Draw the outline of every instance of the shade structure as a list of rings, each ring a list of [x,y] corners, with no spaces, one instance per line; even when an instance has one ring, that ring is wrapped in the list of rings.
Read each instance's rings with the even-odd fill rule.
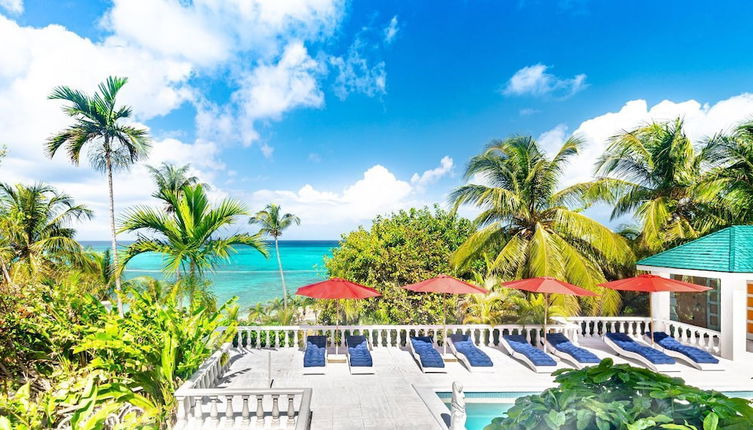
[[[483,288],[455,278],[447,275],[438,275],[438,276],[416,283],[404,286],[404,289],[415,292],[428,293],[434,293],[446,295],[477,294],[487,294],[490,292]],[[446,307],[443,316],[443,336],[446,337]],[[443,339],[443,349],[446,354],[446,339]]]
[[[327,280],[301,287],[296,291],[296,295],[305,296],[318,299],[329,299],[333,300],[346,299],[362,299],[381,296],[379,292],[372,288],[340,278],[332,278]],[[338,300],[336,312],[336,332],[339,331],[339,302]],[[336,347],[335,354],[338,354],[338,342],[333,338]]]
[[[634,277],[599,284],[600,286],[615,290],[624,291],[647,292],[650,294],[657,292],[699,293],[707,291],[712,288],[682,281],[650,274],[642,274]],[[651,303],[651,298],[649,297],[650,329],[652,346],[654,342],[654,321]]]
[[[544,339],[543,346],[545,352],[547,349],[546,337],[547,331],[548,310],[549,302],[549,294],[557,294],[581,296],[595,296],[599,295],[591,291],[560,280],[552,277],[538,277],[505,282],[502,284],[504,287],[531,292],[544,294],[545,298],[543,332]]]

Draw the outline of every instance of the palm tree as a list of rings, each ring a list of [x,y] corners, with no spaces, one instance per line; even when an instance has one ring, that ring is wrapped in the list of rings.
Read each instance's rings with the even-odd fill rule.
[[[150,147],[150,143],[146,129],[123,123],[133,115],[129,106],[116,106],[116,98],[120,90],[127,83],[127,78],[117,77],[109,77],[98,85],[98,91],[91,95],[63,86],[55,88],[48,98],[69,102],[63,111],[75,121],[72,125],[48,140],[46,149],[49,156],[53,157],[60,148],[64,146],[68,156],[74,165],[78,165],[82,151],[86,146],[91,166],[95,169],[106,173],[108,185],[113,265],[118,266],[118,258],[113,187],[113,171],[127,168],[146,156]],[[120,278],[115,278],[118,312],[123,315],[122,302],[120,295]]]
[[[152,196],[166,202],[166,207],[167,211],[171,212],[175,209],[169,203],[168,193],[179,193],[185,187],[191,185],[195,185],[199,183],[198,177],[189,174],[190,165],[178,166],[171,163],[164,162],[158,167],[147,166],[157,186],[157,190]]]
[[[287,308],[287,302],[288,294],[284,277],[284,273],[278,243],[278,238],[282,235],[283,231],[293,224],[300,225],[300,218],[290,213],[280,214],[280,205],[274,204],[268,204],[265,209],[258,212],[248,220],[250,224],[261,224],[260,233],[270,236],[274,239],[275,248],[282,285],[284,307]]]
[[[94,213],[85,206],[79,205],[68,195],[57,191],[48,185],[38,184],[29,186],[0,184],[0,234],[2,245],[2,270],[7,282],[11,281],[8,266],[13,263],[25,269],[31,274],[48,271],[63,262],[82,263],[84,254],[81,245],[73,239],[75,232],[69,225],[72,221],[91,218]]]
[[[753,121],[740,124],[730,135],[721,134],[710,139],[703,151],[703,159],[710,169],[704,176],[699,187],[701,201],[712,206],[717,213],[723,213],[722,217],[729,224],[747,224],[753,222]],[[720,228],[726,225],[715,225]]]
[[[703,154],[696,151],[691,141],[683,131],[683,121],[679,119],[664,123],[652,123],[612,137],[609,146],[598,162],[597,169],[598,178],[590,184],[590,201],[601,200],[614,204],[612,219],[625,215],[634,215],[640,223],[641,232],[638,242],[640,247],[653,253],[680,241],[695,238],[724,221],[713,212],[706,203],[710,200],[704,196],[702,174]]]
[[[149,252],[161,253],[164,257],[164,269],[167,273],[175,274],[179,281],[186,274],[189,282],[194,283],[208,270],[213,270],[222,261],[227,259],[237,245],[244,245],[255,249],[266,256],[267,252],[259,234],[252,235],[243,233],[222,235],[223,229],[232,224],[238,217],[246,214],[245,208],[237,201],[226,199],[213,207],[210,203],[202,185],[185,186],[180,193],[166,193],[167,202],[174,208],[173,212],[142,206],[129,209],[123,217],[119,232],[137,232],[137,240],[126,248],[123,260],[119,267],[121,271],[130,260],[137,255]]]
[[[567,160],[578,152],[581,142],[576,138],[570,137],[551,159],[546,156],[532,137],[517,136],[492,142],[482,153],[472,158],[465,171],[466,179],[481,178],[483,184],[469,183],[454,190],[450,198],[455,207],[468,204],[478,207],[482,211],[474,221],[478,228],[453,254],[450,261],[457,267],[463,267],[477,256],[493,252],[492,271],[504,279],[550,276],[602,293],[599,301],[585,300],[591,313],[617,313],[619,305],[619,294],[601,288],[596,285],[605,281],[605,275],[616,268],[633,264],[634,257],[626,241],[603,225],[567,205],[579,201],[582,191],[578,184],[558,191],[557,186]],[[559,301],[566,303],[575,299],[558,297]]]

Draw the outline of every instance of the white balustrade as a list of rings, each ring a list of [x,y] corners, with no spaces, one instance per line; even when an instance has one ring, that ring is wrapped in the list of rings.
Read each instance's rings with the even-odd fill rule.
[[[295,430],[307,430],[310,426],[312,388],[255,389],[251,388],[189,388],[184,385],[176,391],[175,396],[179,406],[176,416],[175,430],[192,430],[241,427],[246,428],[268,428],[271,422],[275,428],[283,428]],[[254,420],[251,420],[249,404],[250,399],[256,399],[257,405]],[[285,421],[281,421],[282,416],[279,405],[279,398],[287,400],[286,411],[284,415]]]
[[[670,320],[656,320],[657,328],[676,338],[679,342],[702,349],[712,354],[721,355],[721,333],[716,331],[688,324]]]

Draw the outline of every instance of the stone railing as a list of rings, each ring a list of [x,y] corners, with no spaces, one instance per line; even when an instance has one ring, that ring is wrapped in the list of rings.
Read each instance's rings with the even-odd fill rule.
[[[624,333],[639,338],[650,331],[650,318],[646,317],[571,317],[567,318],[557,318],[558,322],[563,325],[571,324],[577,327],[577,337],[573,338],[576,342],[579,338],[600,337],[609,332],[615,332]],[[680,342],[703,349],[713,354],[720,355],[720,332],[675,321],[658,319],[654,321],[657,331],[662,330],[673,336]]]
[[[251,388],[189,388],[181,387],[175,394],[178,407],[174,429],[179,430],[189,430],[230,428],[245,429],[266,429],[270,428],[294,430],[310,430],[312,388],[255,389]]]
[[[425,335],[432,336],[436,346],[441,346],[448,335],[459,333],[471,335],[476,344],[483,346],[495,346],[499,344],[500,336],[504,334],[521,334],[530,342],[536,342],[540,337],[543,329],[542,325],[520,325],[516,324],[490,325],[373,325],[345,326],[239,326],[233,344],[240,349],[283,348],[300,348],[304,346],[305,337],[309,335],[326,335],[330,346],[345,346],[345,335],[362,335],[367,337],[374,348],[391,347],[406,347],[410,336]],[[553,324],[548,326],[549,332],[564,332],[569,336],[575,336],[577,329],[576,325],[562,324]]]

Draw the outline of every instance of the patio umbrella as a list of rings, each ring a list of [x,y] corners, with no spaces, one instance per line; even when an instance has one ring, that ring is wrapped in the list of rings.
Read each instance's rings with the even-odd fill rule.
[[[332,278],[327,280],[301,287],[296,292],[297,295],[320,299],[330,299],[337,300],[336,305],[336,332],[339,331],[339,299],[363,299],[382,295],[375,289],[339,278]],[[335,354],[338,354],[338,344],[334,338],[336,349]]]
[[[708,291],[712,288],[650,274],[642,274],[634,277],[599,284],[600,286],[614,290],[625,291],[647,292],[650,294],[649,299],[650,327],[652,346],[654,343],[654,321],[651,303],[651,294],[658,292],[689,292],[694,293]]]
[[[487,294],[490,292],[483,288],[452,277],[447,275],[439,275],[439,276],[409,285],[403,286],[404,289],[415,292],[428,293],[436,293],[445,295],[476,294]],[[446,307],[443,316],[443,333],[446,337]],[[444,353],[446,353],[446,346],[447,342],[443,338],[443,345]]]
[[[545,298],[544,317],[544,322],[543,326],[544,338],[543,345],[545,353],[547,349],[546,339],[549,299],[549,294],[557,294],[581,296],[597,296],[597,294],[591,291],[551,277],[538,277],[505,282],[501,283],[504,287],[544,294]]]

